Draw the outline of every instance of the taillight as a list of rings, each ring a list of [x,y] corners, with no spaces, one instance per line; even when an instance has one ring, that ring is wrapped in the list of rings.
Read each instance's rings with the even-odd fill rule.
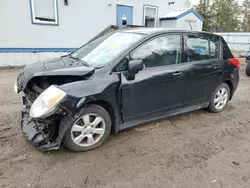
[[[231,58],[227,60],[236,67],[239,68],[240,66],[240,61],[238,59],[234,58]]]

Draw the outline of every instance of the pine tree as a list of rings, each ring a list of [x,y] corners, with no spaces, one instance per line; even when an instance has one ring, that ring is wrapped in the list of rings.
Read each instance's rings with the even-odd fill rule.
[[[242,30],[246,32],[250,32],[250,0],[244,0],[242,8],[243,10],[243,19],[242,26]]]
[[[204,30],[207,31],[227,32],[239,30],[240,26],[238,19],[238,16],[240,12],[239,5],[233,0],[209,0],[211,1],[205,0],[200,0],[200,2],[196,8],[197,12],[201,14],[204,18],[205,19],[204,26]]]
[[[205,19],[205,21],[203,25],[203,30],[206,31],[210,31],[211,27],[211,9],[210,0],[200,0],[199,4],[195,7],[196,11]]]

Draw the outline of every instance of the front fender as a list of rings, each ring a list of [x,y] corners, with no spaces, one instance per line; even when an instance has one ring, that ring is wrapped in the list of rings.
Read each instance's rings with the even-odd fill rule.
[[[117,74],[113,74],[111,75],[110,75],[105,78],[94,78],[91,80],[86,80],[69,83],[59,86],[59,88],[66,92],[68,97],[67,98],[67,99],[60,104],[63,108],[70,112],[74,112],[80,107],[86,103],[97,100],[104,100],[112,102],[117,93],[119,84],[120,82],[119,76]]]
[[[65,109],[70,112],[74,112],[81,106],[86,103],[96,100],[101,100],[112,101],[116,94],[117,93],[120,80],[118,75],[117,74],[114,74],[110,75],[105,78],[93,78],[92,80],[88,80],[80,81],[69,83],[59,86],[59,88],[66,92],[68,96],[66,100],[61,103],[61,106]]]
[[[119,112],[119,94],[118,92],[120,80],[118,74],[114,74],[109,76],[106,78],[96,78],[92,80],[80,81],[75,82],[62,85],[59,88],[66,92],[68,96],[67,99],[60,104],[60,107],[67,111],[62,120],[60,124],[58,140],[60,144],[62,140],[65,133],[71,124],[72,124],[75,117],[79,112],[79,110],[85,106],[85,104],[97,101],[105,101],[109,102],[112,106],[115,112]],[[115,123],[118,124],[118,117],[115,117]]]
[[[94,78],[90,80],[86,80],[68,83],[60,86],[58,87],[60,88],[66,92],[69,96],[74,96],[72,97],[80,98],[98,94],[101,94],[106,92],[110,90],[111,87],[118,84],[120,80],[118,75],[117,74],[114,74],[110,75],[105,78]]]

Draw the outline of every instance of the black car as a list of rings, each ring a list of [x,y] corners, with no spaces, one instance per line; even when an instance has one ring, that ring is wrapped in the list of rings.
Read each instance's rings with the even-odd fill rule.
[[[87,151],[101,146],[107,139],[110,133],[114,133],[142,123],[170,116],[195,110],[205,108],[212,112],[221,112],[232,98],[239,81],[239,61],[234,58],[226,43],[222,37],[210,33],[178,30],[169,30],[161,28],[144,28],[140,29],[123,30],[108,34],[86,44],[74,52],[56,59],[31,64],[22,69],[18,77],[15,87],[16,92],[24,92],[21,128],[26,138],[40,148],[45,150],[58,149],[63,141],[67,148],[73,151]]]

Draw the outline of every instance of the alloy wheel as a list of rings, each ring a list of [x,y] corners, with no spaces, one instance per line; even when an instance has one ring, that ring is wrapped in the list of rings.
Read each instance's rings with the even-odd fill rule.
[[[220,88],[217,92],[215,96],[214,102],[215,108],[218,110],[222,110],[220,109],[224,108],[227,103],[229,95],[228,90],[225,88]]]
[[[82,147],[88,147],[93,145],[97,143],[103,136],[105,132],[105,128],[106,126],[105,122],[103,118],[97,114],[85,114],[74,123],[71,129],[71,137],[74,143]]]

